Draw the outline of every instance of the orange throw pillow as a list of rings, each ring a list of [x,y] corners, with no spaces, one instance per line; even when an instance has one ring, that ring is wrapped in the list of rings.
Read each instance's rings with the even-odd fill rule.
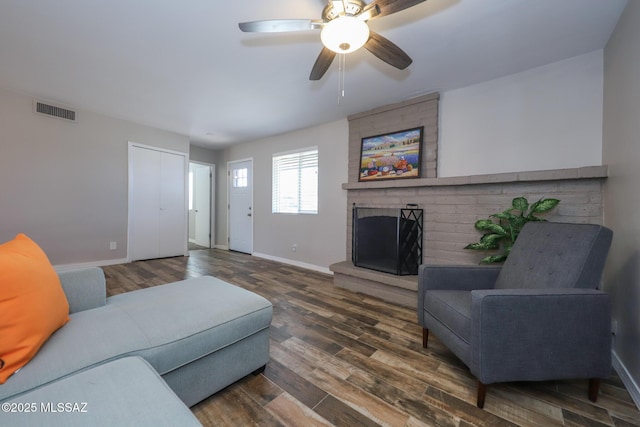
[[[14,240],[0,245],[0,384],[5,383],[8,378],[31,360],[49,336],[69,320],[69,306],[58,276],[46,255],[39,246],[24,234],[18,234]]]

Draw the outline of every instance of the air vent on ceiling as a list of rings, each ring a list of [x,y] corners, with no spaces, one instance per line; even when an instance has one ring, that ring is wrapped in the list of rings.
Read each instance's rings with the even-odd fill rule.
[[[76,112],[67,108],[58,105],[54,105],[49,102],[45,102],[37,100],[34,100],[34,112],[51,117],[63,119],[68,121],[75,122],[76,120]]]

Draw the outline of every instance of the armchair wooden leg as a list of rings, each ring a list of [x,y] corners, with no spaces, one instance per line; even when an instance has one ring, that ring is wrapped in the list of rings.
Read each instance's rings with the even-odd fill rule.
[[[478,380],[477,401],[477,407],[479,408],[483,408],[484,406],[487,388],[487,385],[484,384],[479,381]]]
[[[427,328],[423,328],[423,348],[427,348],[428,346],[428,341],[429,331]]]
[[[593,378],[589,380],[589,387],[588,396],[590,401],[595,402],[597,401],[597,399],[599,391],[600,383],[600,379],[594,378]]]

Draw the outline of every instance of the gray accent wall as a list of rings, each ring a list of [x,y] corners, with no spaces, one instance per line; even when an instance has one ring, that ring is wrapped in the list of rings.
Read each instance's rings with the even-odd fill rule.
[[[176,151],[189,152],[189,139],[185,136],[78,109],[77,122],[73,123],[32,113],[32,97],[12,92],[0,90],[0,243],[10,240],[19,232],[25,233],[40,244],[54,265],[92,263],[98,261],[123,261],[127,256],[128,200],[128,141]],[[116,250],[110,250],[110,242],[116,242]]]
[[[612,296],[613,316],[617,329],[614,341],[614,360],[626,373],[634,384],[626,383],[636,402],[640,407],[640,188],[640,2],[630,0],[605,50],[604,71],[603,162],[609,166],[609,177],[605,186],[605,224],[613,229],[614,235],[605,278],[606,289]]]

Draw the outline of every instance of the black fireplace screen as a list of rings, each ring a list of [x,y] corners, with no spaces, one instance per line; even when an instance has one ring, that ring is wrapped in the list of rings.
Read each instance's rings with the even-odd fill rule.
[[[378,208],[354,207],[352,212],[353,218],[352,247],[352,262],[356,266],[398,275],[418,275],[418,268],[422,261],[423,219],[423,209],[411,208]]]

